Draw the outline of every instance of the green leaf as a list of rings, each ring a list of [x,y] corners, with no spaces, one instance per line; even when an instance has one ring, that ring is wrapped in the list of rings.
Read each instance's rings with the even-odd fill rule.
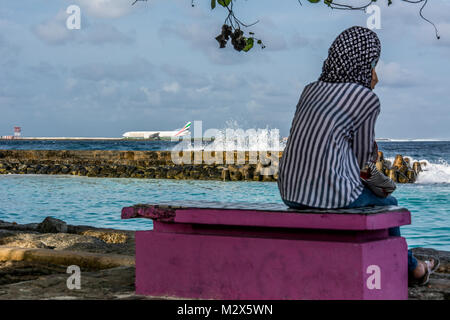
[[[319,0],[309,0],[309,2],[313,3],[317,3],[321,1]]]
[[[211,0],[211,9],[214,9],[216,6],[216,0]]]
[[[250,37],[252,38],[248,38],[246,39],[247,43],[243,50],[245,52],[247,52],[253,47],[254,43],[254,38]]]
[[[217,0],[218,3],[224,7],[228,6],[230,4],[231,0]]]
[[[324,0],[324,3],[329,6],[332,4],[333,0]]]

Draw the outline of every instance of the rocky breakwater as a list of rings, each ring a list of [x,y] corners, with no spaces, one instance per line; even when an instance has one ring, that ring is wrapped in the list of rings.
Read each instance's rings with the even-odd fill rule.
[[[377,169],[389,177],[395,182],[400,183],[414,183],[417,179],[419,173],[423,171],[424,167],[427,165],[426,162],[420,162],[418,161],[412,162],[410,158],[397,154],[393,162],[390,161],[384,158],[383,152],[379,151],[378,154]]]
[[[205,180],[240,181],[276,181],[278,177],[278,165],[283,152],[277,151],[267,152],[239,151],[189,151],[185,152],[159,151],[110,151],[88,150],[0,150],[0,174],[59,174],[95,177],[124,178],[188,179]],[[380,152],[377,168],[398,183],[410,183],[415,181],[424,164],[416,162],[411,164],[409,158],[398,155],[393,164],[383,158],[383,152]]]
[[[171,151],[102,151],[80,150],[0,150],[0,174],[61,174],[94,177],[126,178],[187,179],[238,181],[242,180],[253,181],[276,181],[277,177],[278,160],[282,152],[227,152],[223,151],[211,152],[196,151],[178,152],[174,155]]]

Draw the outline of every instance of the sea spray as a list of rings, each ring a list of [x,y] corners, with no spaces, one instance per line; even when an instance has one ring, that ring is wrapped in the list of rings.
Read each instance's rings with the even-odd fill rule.
[[[409,158],[411,163],[418,161],[421,165],[422,170],[418,176],[415,183],[420,184],[450,183],[450,166],[448,162],[444,159],[440,159],[436,161],[431,162],[426,159],[415,159],[405,154],[404,158]],[[395,158],[393,157],[386,157],[385,159],[393,163]]]
[[[194,136],[197,141],[192,142],[189,137],[184,139],[171,150],[175,151],[198,151],[202,150],[207,151],[282,151],[285,146],[285,141],[280,137],[280,133],[278,129],[262,128],[256,128],[244,129],[235,121],[227,121],[225,128],[219,129],[211,128],[201,133],[201,139],[206,139],[198,144],[199,135]],[[194,121],[194,131],[201,123]]]

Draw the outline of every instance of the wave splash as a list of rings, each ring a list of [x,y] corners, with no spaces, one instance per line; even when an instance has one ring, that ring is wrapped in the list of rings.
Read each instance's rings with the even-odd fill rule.
[[[203,133],[203,137],[209,139],[213,136],[214,140],[212,142],[206,141],[183,142],[178,146],[175,147],[179,150],[181,146],[183,150],[190,151],[204,150],[205,151],[282,151],[285,147],[285,139],[282,139],[278,129],[272,129],[267,126],[266,128],[258,128],[244,129],[234,120],[228,120],[224,129],[208,129]]]
[[[410,163],[414,163],[416,161],[420,162],[422,166],[422,172],[420,172],[415,183],[418,184],[435,184],[450,183],[450,166],[448,162],[443,159],[440,159],[436,162],[431,162],[425,159],[420,160],[412,158],[412,157],[405,155],[404,158],[410,158]],[[390,160],[392,164],[394,161],[394,157],[387,157],[386,160]]]
[[[441,159],[438,163],[431,163],[426,160],[421,160],[427,164],[423,169],[424,171],[419,174],[416,183],[423,184],[447,183],[450,183],[450,166],[445,160]]]
[[[236,120],[229,120],[225,122],[225,128],[209,130],[205,131],[205,136],[214,136],[215,140],[211,141],[191,144],[178,145],[178,148],[182,147],[183,150],[190,151],[202,150],[207,151],[283,151],[286,144],[286,138],[279,137],[279,130],[267,127],[263,129],[243,129]],[[419,160],[406,155],[404,157],[409,158],[411,163],[418,161],[422,164],[423,171],[419,174],[415,184],[435,184],[450,183],[450,165],[446,160],[442,159],[431,162],[425,159]],[[394,163],[394,157],[386,157],[386,159]],[[428,139],[415,139],[418,141],[424,141]],[[429,139],[433,141],[438,141],[436,140]]]

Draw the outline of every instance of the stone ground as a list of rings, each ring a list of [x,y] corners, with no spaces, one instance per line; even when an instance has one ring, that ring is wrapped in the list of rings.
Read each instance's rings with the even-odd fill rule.
[[[0,300],[15,299],[153,299],[149,297],[139,296],[134,293],[134,282],[135,270],[133,266],[120,266],[108,269],[84,268],[81,275],[81,290],[71,290],[67,288],[66,282],[69,276],[66,272],[66,266],[52,264],[51,261],[41,262],[25,260],[13,261],[0,258]],[[62,225],[64,233],[42,233],[43,224],[33,224],[21,225],[0,221],[0,250],[6,247],[35,248],[60,251],[99,253],[105,256],[112,255],[122,255],[128,257],[134,257],[134,232],[109,229],[101,229],[84,226],[74,226],[66,225],[61,221],[50,221],[50,223],[60,224],[57,229]],[[428,300],[426,299],[450,300],[450,252],[439,251],[423,248],[416,248],[413,253],[418,257],[438,256],[441,261],[440,267],[436,273],[431,276],[430,282],[426,287],[410,286],[409,291],[409,299]]]

